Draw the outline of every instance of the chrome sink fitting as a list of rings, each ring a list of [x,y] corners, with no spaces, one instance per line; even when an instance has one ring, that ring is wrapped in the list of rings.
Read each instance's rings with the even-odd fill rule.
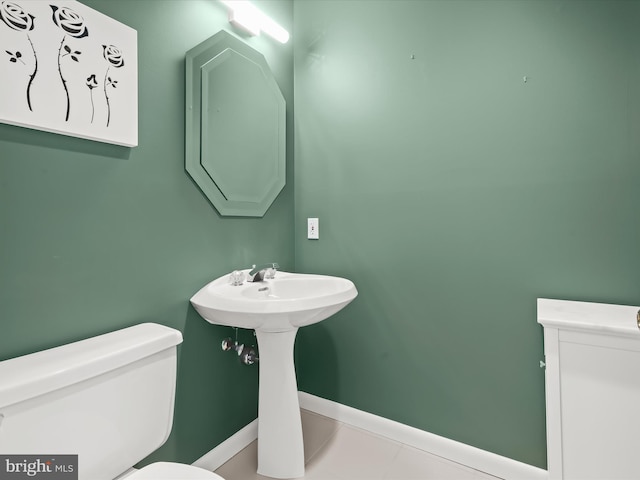
[[[271,279],[275,278],[275,275],[278,268],[280,268],[277,263],[268,263],[258,266],[254,265],[251,271],[247,275],[247,282],[260,282],[266,279]]]

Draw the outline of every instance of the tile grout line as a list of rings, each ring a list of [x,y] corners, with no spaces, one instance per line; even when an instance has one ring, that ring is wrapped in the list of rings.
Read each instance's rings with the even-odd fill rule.
[[[318,454],[337,434],[339,430],[341,430],[344,425],[343,422],[337,421],[338,426],[322,443],[308,459],[305,463],[305,466],[311,462]],[[315,414],[314,415],[321,416],[328,419],[330,418],[323,415]]]

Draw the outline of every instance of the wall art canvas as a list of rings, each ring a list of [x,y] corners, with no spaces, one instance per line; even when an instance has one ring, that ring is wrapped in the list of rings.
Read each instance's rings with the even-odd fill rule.
[[[104,142],[134,147],[138,144],[137,68],[137,31],[74,0],[0,0],[0,122]]]

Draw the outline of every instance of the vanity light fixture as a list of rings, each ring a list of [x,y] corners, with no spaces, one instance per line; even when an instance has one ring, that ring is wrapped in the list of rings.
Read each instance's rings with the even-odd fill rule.
[[[220,0],[223,4],[229,8],[229,21],[234,25],[244,30],[250,34],[256,36],[263,32],[267,34],[276,40],[284,44],[289,40],[289,33],[282,27],[268,16],[247,0]]]

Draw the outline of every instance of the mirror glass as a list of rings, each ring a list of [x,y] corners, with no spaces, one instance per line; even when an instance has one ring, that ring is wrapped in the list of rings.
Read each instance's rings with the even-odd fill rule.
[[[262,217],[285,185],[286,161],[285,143],[286,133],[286,103],[263,55],[227,32],[221,31],[186,54],[186,149],[185,166],[187,171],[221,215]]]

